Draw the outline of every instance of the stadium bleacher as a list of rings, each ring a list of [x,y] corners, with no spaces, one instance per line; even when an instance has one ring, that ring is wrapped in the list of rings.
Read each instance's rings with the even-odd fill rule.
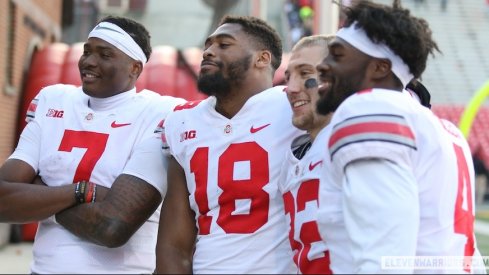
[[[447,2],[446,11],[442,9],[440,0],[426,0],[417,6],[414,0],[401,0],[402,5],[406,8],[410,9],[412,14],[427,20],[433,32],[433,36],[442,53],[429,58],[428,64],[421,80],[431,93],[433,110],[437,115],[458,125],[461,116],[465,107],[474,95],[489,79],[489,14],[485,0],[451,0]],[[474,154],[478,151],[487,167],[489,167],[489,99],[486,99],[482,107],[476,116],[469,134],[469,143]],[[375,3],[391,4],[393,0],[374,0]]]
[[[449,0],[445,12],[441,8],[441,0],[425,0],[422,5],[415,5],[415,0],[401,0],[403,7],[410,9],[412,14],[427,20],[433,32],[433,36],[442,53],[430,58],[425,72],[422,77],[422,81],[431,92],[433,104],[464,105],[468,103],[475,92],[483,86],[489,79],[489,14],[486,9],[486,4],[484,0]],[[391,4],[393,0],[374,0],[375,3]],[[489,104],[488,100],[485,105]]]

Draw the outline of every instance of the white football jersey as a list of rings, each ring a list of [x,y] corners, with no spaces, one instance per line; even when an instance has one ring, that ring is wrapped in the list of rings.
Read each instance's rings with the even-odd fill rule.
[[[210,97],[198,103],[177,107],[178,110],[168,116],[165,122],[165,133],[170,152],[185,170],[190,206],[196,214],[196,222],[198,233],[193,261],[193,272],[198,274],[203,273],[259,273],[263,274],[272,273],[284,274],[293,272],[292,252],[287,240],[287,226],[283,214],[283,203],[277,184],[284,155],[293,139],[302,133],[291,124],[291,109],[282,87],[275,87],[266,90],[250,98],[236,115],[231,120],[215,111],[216,98]]]
[[[333,128],[327,146],[332,164],[332,180],[326,180],[320,189],[320,206],[318,221],[321,235],[330,243],[331,260],[333,272],[348,273],[411,272],[418,273],[453,273],[474,272],[470,261],[454,266],[446,262],[445,269],[441,261],[452,256],[456,257],[473,256],[475,261],[479,260],[474,233],[474,174],[471,153],[466,140],[454,125],[438,118],[430,111],[403,93],[380,89],[374,89],[356,93],[343,102],[334,114],[331,124]],[[428,256],[433,258],[439,268],[427,262],[411,262],[407,257]],[[339,231],[348,232],[347,242],[330,242]],[[351,270],[334,269],[334,266],[347,266],[341,260],[350,262]],[[396,262],[387,256],[400,257],[404,260]],[[331,175],[329,170],[323,170],[324,177]],[[330,201],[340,202],[333,206]]]
[[[161,134],[156,131],[158,125],[176,105],[182,103],[183,99],[163,96],[146,90],[136,94],[135,89],[119,95],[123,100],[99,111],[95,111],[89,107],[89,97],[79,88],[69,85],[54,85],[43,88],[30,105],[27,116],[28,123],[22,135],[18,146],[10,158],[20,159],[30,164],[39,174],[44,182],[49,186],[59,186],[85,180],[110,188],[116,177],[123,173],[133,175],[143,179],[160,191],[163,198],[166,193],[166,168],[162,165]],[[81,239],[67,231],[60,225],[49,219],[40,222],[34,243],[32,273],[153,273],[155,266],[155,249],[160,209],[158,209],[124,246],[117,248],[106,248]],[[139,163],[130,160],[143,157],[150,163]],[[147,148],[148,143],[156,146]]]
[[[281,174],[281,179],[279,182],[279,187],[283,197],[285,208],[285,212],[289,225],[289,241],[294,253],[294,262],[302,274],[331,274],[329,254],[326,241],[322,240],[318,230],[317,223],[318,197],[319,187],[322,183],[321,173],[326,151],[324,145],[327,141],[331,127],[329,125],[320,131],[310,148],[300,160],[295,157],[292,150],[287,151]]]

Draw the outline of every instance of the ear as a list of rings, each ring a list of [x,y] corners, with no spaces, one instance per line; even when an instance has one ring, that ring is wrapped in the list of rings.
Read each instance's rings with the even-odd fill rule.
[[[130,74],[132,77],[133,75],[136,80],[139,77],[143,69],[143,66],[141,61],[135,61],[133,62],[132,62]]]
[[[392,73],[391,70],[391,64],[390,60],[386,59],[380,59],[374,58],[372,63],[371,64],[371,71],[370,69],[372,79],[377,80],[381,80],[386,78]]]
[[[272,59],[272,55],[270,51],[264,50],[258,52],[258,57],[255,63],[257,67],[261,68],[266,67],[268,67],[271,63]]]

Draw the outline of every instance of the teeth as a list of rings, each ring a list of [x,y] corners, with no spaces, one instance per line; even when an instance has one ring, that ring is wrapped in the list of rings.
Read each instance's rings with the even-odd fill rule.
[[[85,77],[90,78],[95,78],[96,76],[92,74],[87,74],[89,73],[85,74]]]
[[[293,103],[293,107],[299,107],[304,105],[308,103],[308,101],[298,101]]]

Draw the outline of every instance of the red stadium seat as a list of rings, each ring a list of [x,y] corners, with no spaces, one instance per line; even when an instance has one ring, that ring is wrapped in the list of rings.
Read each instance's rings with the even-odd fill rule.
[[[179,52],[178,61],[178,69],[175,81],[176,88],[178,89],[178,96],[192,101],[205,99],[207,96],[204,94],[199,92],[197,86],[197,80],[198,74],[200,70],[200,65],[203,57],[201,48],[191,47]]]
[[[81,80],[79,71],[78,66],[78,62],[80,57],[83,53],[83,43],[76,43],[70,47],[66,54],[62,69],[62,72],[59,83],[70,84],[80,86],[81,84]]]
[[[176,48],[169,46],[157,46],[153,48],[153,52],[148,63],[146,65],[142,73],[147,75],[145,76],[146,84],[144,88],[163,94],[170,95],[176,95],[175,80],[177,68],[177,60],[178,56]]]
[[[480,154],[484,157],[482,159],[487,167],[489,167],[489,132],[485,129],[488,129],[489,123],[489,107],[482,107],[478,112],[474,120],[469,134],[468,141],[472,152],[475,152],[477,150],[481,150]],[[441,118],[447,119],[453,123],[458,126],[458,124],[463,113],[465,107],[458,105],[435,105],[431,108],[435,114]]]
[[[63,72],[67,53],[71,49],[68,45],[61,43],[56,43],[50,45],[34,54],[32,60],[29,72],[26,78],[27,80],[22,96],[20,111],[18,122],[18,127],[17,136],[19,136],[26,124],[24,120],[29,105],[32,100],[43,87],[60,82]]]

